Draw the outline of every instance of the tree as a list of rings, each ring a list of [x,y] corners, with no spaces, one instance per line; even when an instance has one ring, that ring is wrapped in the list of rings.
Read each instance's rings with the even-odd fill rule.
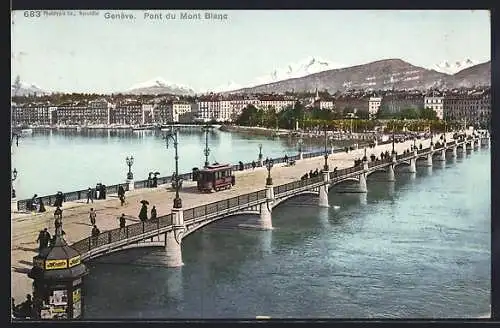
[[[424,108],[420,110],[420,117],[421,119],[432,120],[437,120],[437,113],[431,108]]]
[[[356,112],[356,116],[361,119],[366,119],[366,120],[370,118],[370,115],[368,110],[359,110]]]
[[[406,108],[402,110],[401,111],[399,114],[399,118],[402,119],[418,119],[419,117],[419,112],[414,108]]]

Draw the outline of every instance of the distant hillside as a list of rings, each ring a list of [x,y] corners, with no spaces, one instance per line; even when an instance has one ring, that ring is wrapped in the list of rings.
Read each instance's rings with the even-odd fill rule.
[[[489,62],[482,63],[460,71],[453,75],[448,78],[447,83],[448,84],[454,87],[468,87],[466,88],[477,86],[491,86],[491,61],[487,61]]]
[[[321,91],[325,89],[331,93],[348,89],[366,89],[380,90],[393,88],[398,89],[418,89],[422,90],[434,87],[446,87],[451,88],[477,82],[481,85],[489,85],[490,78],[485,68],[478,67],[485,64],[477,65],[464,70],[454,75],[450,75],[416,66],[399,59],[388,59],[346,68],[329,70],[301,77],[258,86],[231,91],[230,93],[283,93],[287,91],[312,91],[317,88]]]

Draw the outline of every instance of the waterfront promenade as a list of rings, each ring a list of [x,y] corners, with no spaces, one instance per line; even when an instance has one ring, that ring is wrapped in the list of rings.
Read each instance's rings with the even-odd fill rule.
[[[89,236],[91,228],[88,216],[89,209],[93,206],[97,213],[97,224],[101,232],[118,227],[118,218],[123,212],[127,217],[127,224],[139,222],[138,215],[142,199],[148,200],[150,204],[149,209],[155,204],[159,216],[170,213],[175,192],[167,185],[152,189],[143,189],[127,192],[127,204],[121,208],[117,195],[112,195],[106,200],[95,201],[91,204],[86,204],[86,200],[64,203],[63,210],[63,227],[66,233],[66,239],[69,244]],[[32,214],[13,213],[12,218],[11,248],[12,290],[13,297],[20,302],[31,289],[31,281],[25,274],[31,267],[32,257],[36,255],[37,244],[36,239],[40,230],[46,227],[53,233],[53,207],[47,207],[48,212]],[[199,194],[193,181],[185,181],[181,194],[183,202],[183,208],[189,208],[256,191],[264,188],[267,172],[266,168],[258,168],[254,170],[236,171],[236,185],[230,190],[207,194]],[[296,166],[286,167],[281,164],[274,166],[271,172],[275,185],[299,180],[302,175],[310,170],[321,169],[324,163],[323,156],[297,161]],[[364,154],[364,150],[360,149],[347,153],[337,153],[329,156],[330,170],[335,167],[339,169],[353,166],[354,159],[361,158]],[[367,157],[373,153],[378,157],[382,151],[391,151],[392,144],[379,145],[374,149],[367,149]],[[413,141],[395,144],[395,148],[398,153],[413,146]],[[430,140],[418,140],[417,145],[421,143],[424,148],[429,145]],[[452,140],[450,132],[448,139]]]

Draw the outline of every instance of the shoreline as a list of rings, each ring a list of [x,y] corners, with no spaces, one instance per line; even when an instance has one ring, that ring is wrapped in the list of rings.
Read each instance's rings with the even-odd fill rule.
[[[323,131],[319,132],[307,132],[285,129],[277,129],[258,127],[252,127],[232,125],[223,125],[218,129],[225,132],[239,133],[256,136],[279,137],[283,137],[299,139],[300,138],[310,141],[319,141],[324,144],[324,135]],[[380,133],[375,134],[374,132],[364,133],[331,133],[333,132],[328,130],[329,140],[336,141],[360,141],[371,142],[376,138],[380,143]]]

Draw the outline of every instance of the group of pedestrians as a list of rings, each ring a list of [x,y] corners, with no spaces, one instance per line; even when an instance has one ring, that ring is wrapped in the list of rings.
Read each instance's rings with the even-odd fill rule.
[[[46,211],[45,206],[41,197],[37,197],[39,196],[36,194],[34,194],[34,195],[30,201],[30,202],[27,203],[27,210],[33,212],[37,212],[41,213]]]
[[[302,177],[301,175],[301,180],[304,180],[318,176],[320,172],[318,168],[317,168],[313,171],[314,170],[310,170],[307,174],[306,172]]]
[[[139,218],[141,222],[145,222],[148,221],[148,210],[147,205],[150,203],[146,201],[142,201],[142,205],[139,214]],[[150,213],[151,213],[149,220],[155,220],[157,217],[157,211],[155,205],[153,205]]]

